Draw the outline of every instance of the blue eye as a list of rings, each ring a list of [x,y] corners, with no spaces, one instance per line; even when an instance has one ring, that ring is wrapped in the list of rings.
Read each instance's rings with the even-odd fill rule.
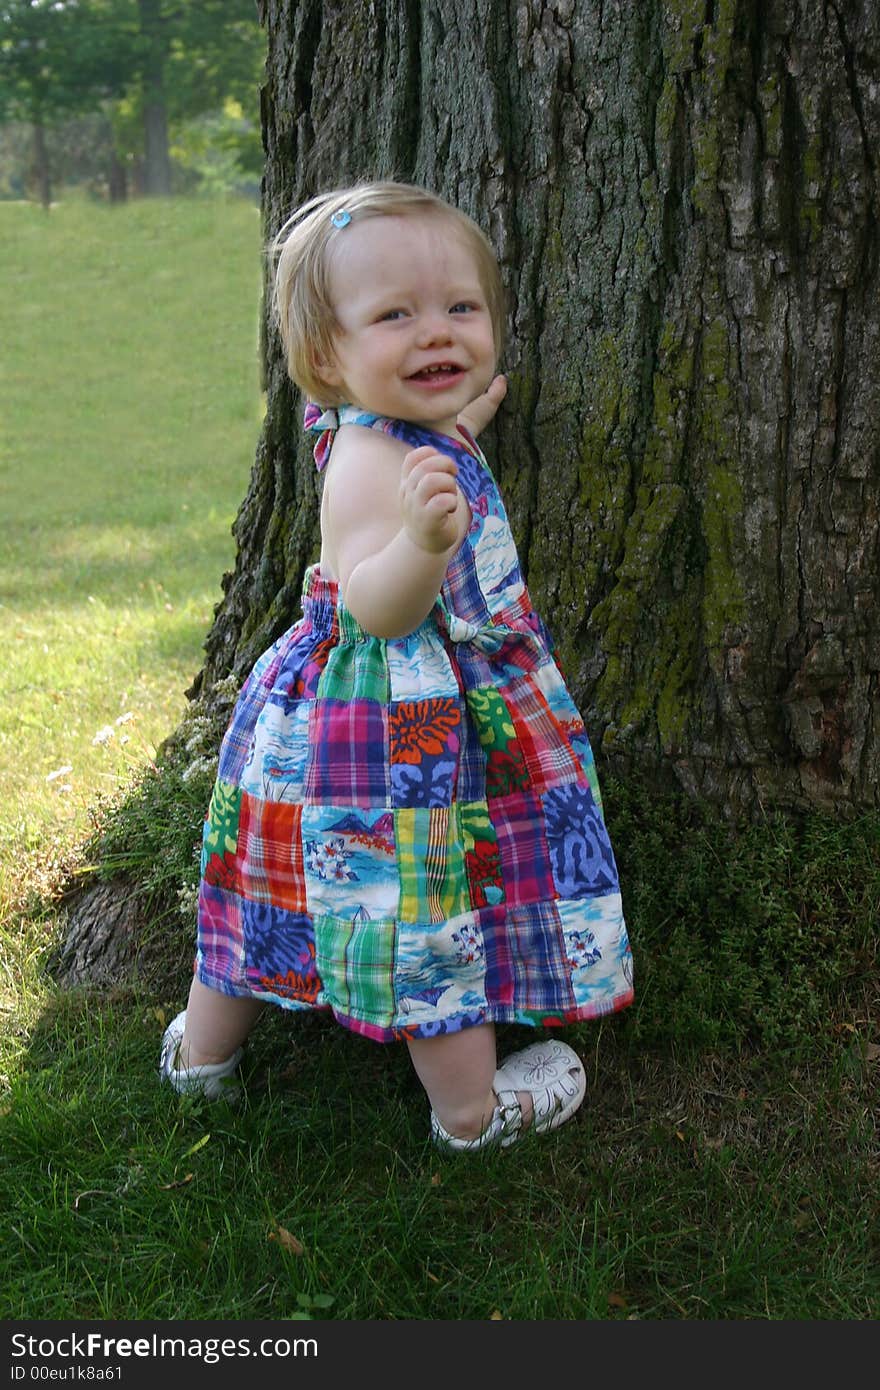
[[[393,321],[404,316],[404,311],[399,309],[392,309],[381,315],[380,321]]]
[[[451,307],[450,313],[470,312],[474,310],[477,306],[471,303],[465,302],[460,302]]]

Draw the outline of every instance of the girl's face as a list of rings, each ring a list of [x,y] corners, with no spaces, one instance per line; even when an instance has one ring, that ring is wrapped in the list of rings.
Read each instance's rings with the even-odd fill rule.
[[[355,405],[378,415],[401,419],[447,434],[455,434],[457,414],[487,387],[494,374],[496,357],[491,318],[473,253],[455,225],[440,215],[382,215],[356,220],[336,233],[330,261],[331,294],[339,331],[335,334],[333,360],[318,365],[321,378]]]

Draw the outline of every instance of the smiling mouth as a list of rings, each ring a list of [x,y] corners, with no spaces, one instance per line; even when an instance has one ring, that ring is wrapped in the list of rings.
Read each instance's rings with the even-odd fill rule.
[[[425,368],[411,375],[408,379],[418,381],[427,381],[441,379],[445,377],[461,374],[464,369],[454,363],[446,363]]]

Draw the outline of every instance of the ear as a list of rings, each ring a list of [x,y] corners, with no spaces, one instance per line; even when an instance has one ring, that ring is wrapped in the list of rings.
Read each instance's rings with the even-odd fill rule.
[[[316,352],[313,356],[313,368],[316,374],[324,384],[333,387],[340,386],[342,382],[342,373],[334,360]]]

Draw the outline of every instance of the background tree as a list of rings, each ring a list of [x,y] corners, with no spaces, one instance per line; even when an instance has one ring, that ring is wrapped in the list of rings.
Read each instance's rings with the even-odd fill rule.
[[[262,0],[269,49],[263,105],[266,233],[315,189],[356,177],[391,174],[425,184],[457,202],[491,233],[504,267],[510,299],[509,400],[497,422],[495,457],[534,597],[558,639],[562,660],[600,755],[620,772],[637,770],[733,809],[878,804],[880,368],[877,151],[880,147],[880,10],[867,0],[817,6],[795,0],[661,3],[611,7],[589,0],[528,3],[381,0],[356,12],[322,3]],[[296,613],[300,575],[317,550],[316,482],[277,340],[266,344],[268,409],[250,489],[235,528],[241,550],[210,636],[198,692],[234,668],[239,674]]]
[[[0,121],[27,121],[34,129],[36,179],[46,205],[51,197],[49,146],[45,131],[84,115],[102,111],[106,122],[101,134],[111,196],[125,197],[128,169],[135,169],[138,192],[166,195],[172,191],[171,138],[180,139],[189,122],[231,108],[256,112],[265,45],[253,0],[0,0]],[[251,134],[228,120],[218,136],[248,167],[254,165]]]
[[[125,30],[109,23],[103,4],[88,4],[81,0],[4,0],[0,8],[0,121],[27,123],[32,133],[32,177],[40,202],[48,208],[52,194],[47,128],[71,117],[95,111],[103,101],[122,90],[125,71],[134,58]]]
[[[143,191],[148,194],[168,194],[171,190],[171,169],[169,151],[169,126],[222,107],[224,100],[240,101],[249,108],[255,108],[265,43],[257,24],[254,0],[136,0],[135,19],[136,30],[138,97],[144,131],[144,168]],[[131,0],[116,1],[131,8]]]

